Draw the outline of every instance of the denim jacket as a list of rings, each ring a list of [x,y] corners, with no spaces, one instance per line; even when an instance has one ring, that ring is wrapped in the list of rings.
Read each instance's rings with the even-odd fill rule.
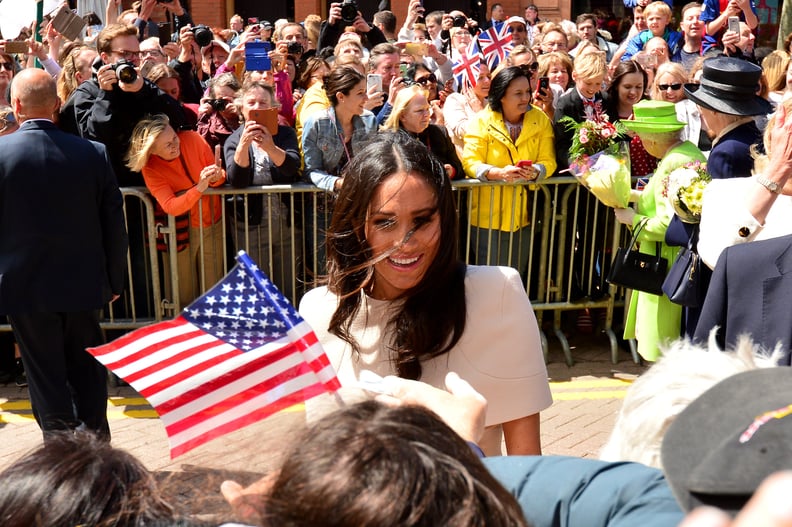
[[[334,186],[341,168],[339,164],[345,155],[345,148],[342,137],[342,128],[336,117],[335,110],[333,107],[320,111],[310,116],[303,127],[302,138],[302,151],[304,163],[304,175],[319,188],[329,192],[334,191]],[[363,144],[368,141],[377,130],[376,116],[366,109],[362,115],[353,117],[353,134],[351,140],[351,156],[361,149]]]

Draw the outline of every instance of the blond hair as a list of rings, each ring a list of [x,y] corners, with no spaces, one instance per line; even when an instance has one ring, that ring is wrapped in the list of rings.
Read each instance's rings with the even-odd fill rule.
[[[662,0],[658,0],[653,2],[644,7],[643,15],[647,18],[652,14],[656,14],[661,16],[665,16],[668,20],[670,24],[672,13],[671,8]]]
[[[584,80],[593,79],[597,77],[604,77],[607,71],[607,64],[604,54],[590,53],[586,53],[576,57],[573,63],[573,71],[579,79]]]
[[[786,51],[780,50],[774,50],[763,59],[761,66],[763,71],[762,75],[767,83],[768,90],[773,91],[784,91],[786,84],[786,76],[790,61],[790,56]]]
[[[156,114],[145,117],[138,122],[134,128],[130,140],[130,145],[127,154],[125,158],[127,167],[131,170],[139,173],[147,163],[150,157],[153,146],[160,134],[170,127],[169,118],[164,114]]]
[[[407,108],[414,98],[420,95],[426,97],[428,102],[427,92],[422,86],[414,85],[407,88],[400,90],[395,99],[391,113],[381,128],[382,131],[398,131],[400,127],[400,120]]]
[[[682,65],[674,62],[666,62],[657,67],[651,92],[651,98],[654,100],[663,100],[659,88],[659,80],[664,74],[669,74],[673,76],[677,82],[684,85],[687,81],[687,74]]]

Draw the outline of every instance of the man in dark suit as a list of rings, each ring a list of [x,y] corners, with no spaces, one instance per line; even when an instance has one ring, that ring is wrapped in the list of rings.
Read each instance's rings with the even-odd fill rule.
[[[693,339],[700,342],[706,342],[712,329],[718,325],[717,339],[720,346],[733,348],[739,335],[749,334],[756,343],[771,352],[779,342],[784,353],[779,365],[791,365],[792,331],[792,310],[789,306],[792,295],[792,236],[788,235],[729,247],[722,252],[714,271]]]
[[[11,89],[11,104],[21,128],[16,132],[0,139],[0,313],[8,316],[21,350],[23,364],[27,373],[33,413],[46,438],[51,431],[87,428],[108,439],[110,434],[106,415],[107,393],[105,370],[85,349],[104,342],[98,321],[100,308],[121,294],[127,247],[121,196],[105,146],[60,131],[51,120],[60,107],[55,82],[44,70],[26,69],[17,75]]]

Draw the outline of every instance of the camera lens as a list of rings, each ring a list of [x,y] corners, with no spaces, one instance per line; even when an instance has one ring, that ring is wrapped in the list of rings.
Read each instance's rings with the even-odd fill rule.
[[[117,64],[115,69],[118,80],[126,84],[132,83],[136,80],[138,75],[137,72],[133,66],[129,64]]]
[[[341,17],[344,22],[348,24],[352,24],[358,16],[358,6],[354,0],[344,0],[341,6]]]
[[[211,99],[209,102],[210,106],[216,111],[221,111],[225,110],[228,104],[228,101],[224,99]]]
[[[467,22],[467,18],[461,15],[458,15],[453,18],[453,27],[465,27],[465,26]]]
[[[203,25],[198,25],[192,29],[196,42],[200,47],[204,47],[208,45],[212,42],[213,38],[213,34],[211,30],[207,26]]]
[[[289,42],[287,45],[287,50],[288,54],[294,55],[298,55],[302,54],[304,50],[303,49],[302,44],[298,42]]]

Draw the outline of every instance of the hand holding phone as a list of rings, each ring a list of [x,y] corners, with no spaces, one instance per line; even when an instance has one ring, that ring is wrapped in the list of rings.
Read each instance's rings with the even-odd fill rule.
[[[382,74],[367,74],[367,92],[371,94],[371,89],[375,87],[374,92],[383,92],[382,85]]]
[[[729,18],[728,16],[728,30],[734,32],[738,34],[740,34],[740,22],[739,17],[734,16],[730,16]]]
[[[532,166],[532,161],[530,160],[521,160],[515,165],[519,168],[531,168]]]

